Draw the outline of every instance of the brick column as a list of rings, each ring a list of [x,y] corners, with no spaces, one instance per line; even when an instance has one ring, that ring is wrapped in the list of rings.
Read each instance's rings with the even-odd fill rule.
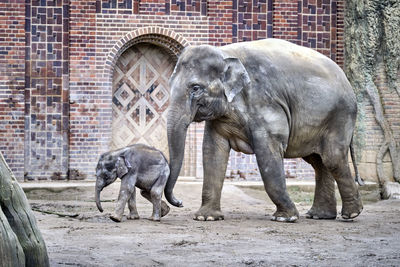
[[[92,175],[100,153],[108,144],[111,131],[111,118],[110,114],[111,92],[102,89],[110,86],[107,79],[101,75],[104,67],[100,65],[96,66],[96,2],[92,0],[71,0],[70,33],[70,134],[70,170],[75,176],[83,178],[88,174],[87,169]],[[108,12],[109,1],[102,1],[103,5],[99,11],[103,10]],[[112,24],[113,28],[109,31],[114,34],[117,30],[116,25]],[[99,45],[97,50],[101,50],[103,46]]]
[[[25,171],[27,179],[66,179],[68,168],[68,145],[69,113],[68,94],[69,90],[68,71],[68,63],[69,55],[68,51],[69,37],[69,0],[51,1],[32,1],[26,1],[26,55],[25,114]]]
[[[332,12],[334,12],[336,7],[336,12],[332,14],[332,36],[336,35],[335,42],[335,46],[332,47],[332,56],[335,51],[335,57],[331,57],[339,66],[343,68],[344,66],[344,14],[345,4],[344,0],[339,0],[335,1],[332,1]]]
[[[301,44],[301,30],[299,26],[301,23],[301,4],[296,0],[283,0],[279,1],[274,1],[273,6],[273,37],[286,40],[297,44]]]
[[[232,42],[250,41],[253,40],[263,39],[268,37],[272,37],[272,13],[273,7],[272,0],[267,1],[263,0],[258,0],[254,1],[248,0],[234,0],[232,4],[233,11],[232,24]]]
[[[212,45],[220,46],[232,43],[232,23],[233,5],[232,1],[228,1],[208,1],[208,9],[207,15],[209,19],[209,44]]]

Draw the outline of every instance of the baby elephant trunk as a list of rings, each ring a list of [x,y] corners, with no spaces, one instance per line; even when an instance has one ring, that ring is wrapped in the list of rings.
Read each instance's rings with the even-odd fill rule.
[[[101,205],[100,198],[100,194],[102,190],[105,187],[102,184],[97,181],[96,183],[95,198],[96,203],[97,207],[100,212],[103,212],[103,209]]]

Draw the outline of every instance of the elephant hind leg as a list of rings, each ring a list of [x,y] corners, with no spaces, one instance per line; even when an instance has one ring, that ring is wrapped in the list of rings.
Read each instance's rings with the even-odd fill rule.
[[[157,186],[153,186],[150,191],[150,195],[152,204],[153,204],[153,212],[150,218],[150,220],[156,221],[160,221],[161,215],[161,203],[162,189],[164,189]]]
[[[170,209],[170,208],[165,201],[161,200],[161,217],[163,217],[167,215],[169,213]],[[145,198],[150,202],[152,203],[150,192],[143,190],[141,190],[141,195]]]
[[[334,178],[338,186],[339,191],[342,201],[342,207],[341,216],[345,219],[352,219],[358,216],[362,212],[363,207],[360,195],[356,184],[351,174],[349,166],[347,157],[348,147],[346,149],[338,144],[332,143],[326,146],[326,151],[321,155],[322,161]]]
[[[316,182],[314,198],[313,204],[310,210],[306,213],[306,217],[312,219],[335,219],[337,215],[335,191],[335,181],[333,177],[329,171],[323,163],[321,158],[318,154],[313,154],[302,159],[311,164],[315,171],[315,176]]]

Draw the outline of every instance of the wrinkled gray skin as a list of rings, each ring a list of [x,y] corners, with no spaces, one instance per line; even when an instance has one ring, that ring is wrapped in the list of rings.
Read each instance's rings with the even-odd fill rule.
[[[121,221],[126,203],[128,202],[130,213],[127,218],[130,219],[138,219],[139,217],[136,207],[136,197],[135,186],[141,189],[141,194],[153,204],[153,212],[150,220],[158,221],[169,212],[170,209],[166,203],[161,200],[163,191],[170,173],[168,163],[163,154],[157,149],[141,144],[136,144],[131,146],[102,154],[96,168],[96,189],[95,194],[96,204],[100,212],[103,212],[100,201],[100,192],[107,186],[115,181],[118,176],[121,180],[121,185],[116,208],[114,214],[109,217],[116,222]]]
[[[350,173],[347,156],[353,133],[357,111],[355,95],[343,72],[332,60],[313,50],[276,39],[268,39],[258,41],[238,43],[218,48],[206,45],[186,48],[180,56],[170,81],[171,91],[170,109],[168,115],[168,135],[171,173],[165,189],[165,196],[172,205],[182,206],[182,202],[174,197],[173,191],[182,163],[187,128],[191,122],[206,121],[203,144],[204,177],[201,208],[195,213],[195,220],[218,220],[224,218],[220,206],[221,193],[230,149],[248,154],[255,154],[266,192],[277,207],[277,211],[273,214],[273,220],[289,222],[297,221],[299,213],[287,193],[283,165],[283,158],[301,157],[314,167],[316,174],[316,185],[314,202],[306,217],[318,219],[334,219],[337,215],[334,189],[336,180],[343,203],[341,215],[344,219],[356,218],[363,209],[357,187]]]

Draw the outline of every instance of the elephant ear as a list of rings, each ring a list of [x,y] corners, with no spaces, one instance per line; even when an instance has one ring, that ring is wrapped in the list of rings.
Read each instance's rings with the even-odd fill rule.
[[[125,158],[121,157],[118,157],[116,164],[117,177],[121,178],[126,174],[127,174],[129,170],[128,167],[130,166],[127,166]]]
[[[250,85],[250,78],[244,66],[241,61],[237,58],[225,58],[224,60],[226,64],[224,72],[225,92],[228,102],[232,102],[233,98],[246,86]]]

